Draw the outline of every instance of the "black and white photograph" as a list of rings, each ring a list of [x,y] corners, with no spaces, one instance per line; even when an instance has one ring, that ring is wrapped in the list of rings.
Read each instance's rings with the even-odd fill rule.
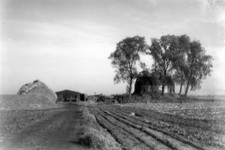
[[[0,150],[225,150],[225,0],[0,0]]]

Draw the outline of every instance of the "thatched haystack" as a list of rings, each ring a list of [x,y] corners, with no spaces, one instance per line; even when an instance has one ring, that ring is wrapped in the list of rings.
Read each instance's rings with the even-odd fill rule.
[[[57,105],[55,104],[57,97],[55,93],[42,82],[38,80],[35,80],[34,82],[23,85],[19,90],[17,94],[13,95],[1,95],[0,98],[0,109],[15,110],[26,109],[45,109],[57,107]]]
[[[28,83],[22,86],[19,90],[17,94],[18,95],[29,95],[42,96],[46,98],[50,101],[54,103],[55,103],[55,102],[57,98],[57,96],[54,91],[47,87],[47,85],[46,85],[42,82],[38,80],[33,81],[32,83]]]

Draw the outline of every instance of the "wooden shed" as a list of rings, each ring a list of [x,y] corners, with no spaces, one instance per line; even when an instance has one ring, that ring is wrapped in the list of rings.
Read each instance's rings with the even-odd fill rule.
[[[57,101],[60,102],[69,102],[84,101],[85,99],[85,94],[83,93],[78,92],[69,90],[62,90],[64,91],[60,91],[56,92],[57,97]]]

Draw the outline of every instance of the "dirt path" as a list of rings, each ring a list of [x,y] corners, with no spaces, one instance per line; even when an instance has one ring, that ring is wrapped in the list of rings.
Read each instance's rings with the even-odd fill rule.
[[[41,121],[39,121],[35,123],[28,126],[20,132],[9,139],[5,143],[1,143],[0,145],[0,149],[2,150],[29,149],[45,149],[49,150],[76,149],[89,149],[76,144],[77,138],[76,136],[79,131],[79,129],[82,125],[80,124],[81,116],[81,111],[79,111],[79,107],[75,105],[73,106],[63,108],[52,116]]]

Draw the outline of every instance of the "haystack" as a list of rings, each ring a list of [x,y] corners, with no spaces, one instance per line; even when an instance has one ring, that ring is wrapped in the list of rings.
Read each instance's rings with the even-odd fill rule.
[[[51,102],[55,103],[55,102],[57,98],[57,96],[54,91],[47,87],[47,85],[46,85],[42,82],[38,80],[33,81],[32,83],[28,83],[22,86],[19,90],[17,94],[18,95],[33,95],[37,96],[44,97],[50,101]]]
[[[0,98],[0,109],[20,110],[29,109],[44,109],[53,108],[57,107],[56,103],[57,95],[46,85],[42,82],[38,80],[33,81],[35,82],[24,84],[19,90],[17,94],[18,95],[1,95]]]

